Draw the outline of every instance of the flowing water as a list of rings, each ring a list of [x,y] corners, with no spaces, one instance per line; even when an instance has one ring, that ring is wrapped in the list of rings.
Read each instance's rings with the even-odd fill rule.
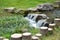
[[[27,19],[29,21],[30,26],[36,27],[35,28],[39,28],[39,27],[45,26],[43,24],[46,23],[46,21],[48,17],[45,14],[29,14],[24,18]],[[39,17],[38,17],[39,16]],[[41,17],[42,17],[42,18]],[[37,19],[38,18],[38,19]],[[44,18],[44,19],[43,18]],[[36,21],[37,20],[37,21]]]

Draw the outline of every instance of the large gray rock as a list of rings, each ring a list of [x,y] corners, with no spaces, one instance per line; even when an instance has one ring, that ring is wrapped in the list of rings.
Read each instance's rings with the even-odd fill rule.
[[[44,3],[46,4],[41,4],[37,6],[37,9],[44,10],[53,10],[54,9],[53,5],[49,3]]]

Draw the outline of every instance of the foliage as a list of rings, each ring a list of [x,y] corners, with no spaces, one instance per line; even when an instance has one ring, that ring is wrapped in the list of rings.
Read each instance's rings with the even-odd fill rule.
[[[19,16],[10,16],[0,17],[0,36],[2,36],[4,34],[11,34],[16,32],[16,28],[18,32],[19,32],[21,28],[29,27],[28,24],[28,23],[21,15]]]

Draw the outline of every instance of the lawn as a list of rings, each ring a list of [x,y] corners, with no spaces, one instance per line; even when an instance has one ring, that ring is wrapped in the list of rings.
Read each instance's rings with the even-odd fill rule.
[[[39,4],[44,3],[51,3],[55,1],[56,0],[0,0],[0,7],[9,7],[13,6],[11,7],[23,8],[35,7],[36,6]]]
[[[47,3],[52,3],[56,0],[0,0],[0,36],[5,36],[3,37],[9,38],[11,34],[16,33],[22,33],[21,30],[22,29],[26,28],[30,31],[29,32],[33,33],[31,34],[39,33],[39,31],[40,30],[29,27],[27,19],[26,21],[22,15],[8,13],[3,11],[3,8],[8,7],[13,7],[25,9],[32,7],[35,7],[39,4],[45,3],[49,2]],[[55,28],[53,35],[46,36],[41,39],[43,40],[60,40],[60,28]]]

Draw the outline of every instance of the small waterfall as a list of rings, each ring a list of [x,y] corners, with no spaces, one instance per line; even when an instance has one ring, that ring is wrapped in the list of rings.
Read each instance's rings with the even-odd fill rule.
[[[46,21],[48,17],[44,14],[29,14],[24,18],[27,19],[29,22],[31,27],[32,26],[37,28],[42,26],[43,26],[43,25]],[[35,21],[38,20],[37,22]],[[37,18],[38,18],[38,19],[37,20]]]

